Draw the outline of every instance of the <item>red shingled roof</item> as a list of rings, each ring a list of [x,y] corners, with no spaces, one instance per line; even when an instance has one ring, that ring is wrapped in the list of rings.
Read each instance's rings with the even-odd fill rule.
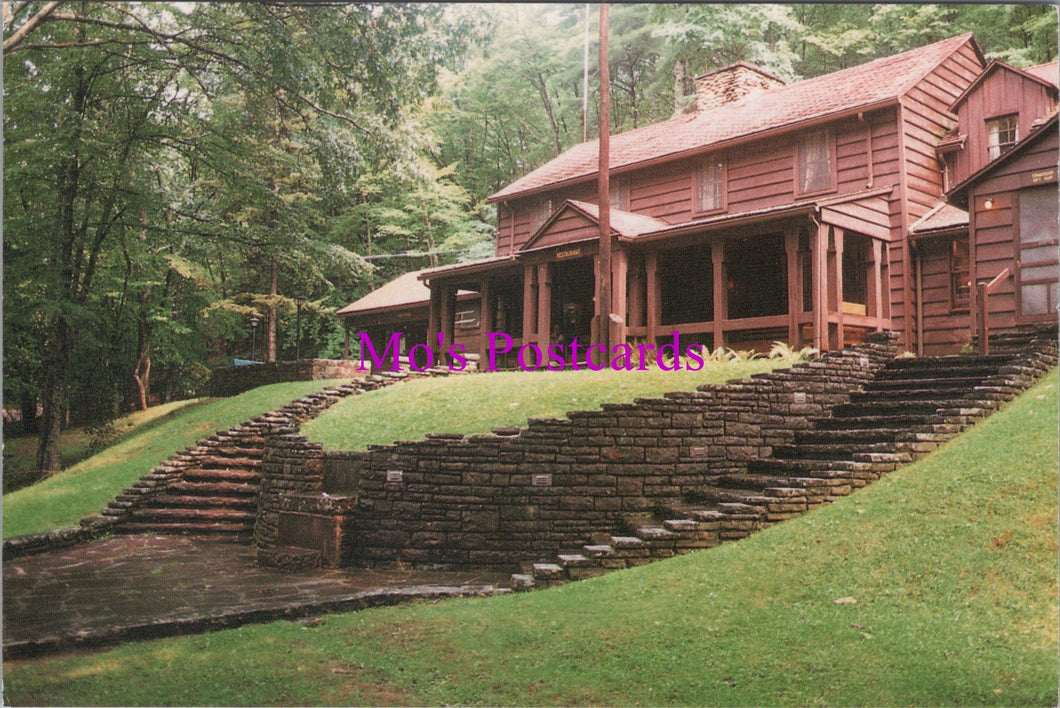
[[[970,33],[830,74],[754,94],[711,110],[684,116],[612,136],[610,144],[610,167],[614,170],[688,152],[699,151],[747,136],[792,127],[799,124],[895,101],[965,43],[975,42]],[[545,189],[558,184],[592,177],[597,171],[598,140],[574,146],[556,158],[512,183],[488,198],[494,202]]]
[[[1054,86],[1060,88],[1060,62],[1056,61],[1029,67],[1024,70],[1025,72],[1048,82]]]
[[[413,271],[404,274],[392,280],[380,287],[370,292],[363,297],[339,310],[335,315],[342,316],[371,311],[383,308],[399,306],[407,306],[429,303],[430,291],[428,287],[417,278],[422,271]]]
[[[946,203],[940,202],[910,227],[910,233],[915,237],[937,232],[945,232],[958,229],[967,229],[969,222],[969,215],[967,211]]]

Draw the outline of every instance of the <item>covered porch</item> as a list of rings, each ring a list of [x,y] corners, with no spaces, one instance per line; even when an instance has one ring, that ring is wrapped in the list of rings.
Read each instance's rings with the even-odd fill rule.
[[[643,216],[621,212],[613,219],[610,322],[612,343],[662,345],[679,333],[683,347],[695,343],[711,349],[768,350],[776,340],[797,348],[811,346],[822,351],[838,349],[863,341],[867,332],[891,329],[890,274],[891,228],[887,192],[881,191],[831,202],[817,201],[673,226]],[[512,349],[496,368],[513,368],[517,349],[531,343],[544,353],[551,344],[567,345],[576,337],[580,346],[599,341],[596,330],[602,313],[596,302],[596,275],[601,269],[594,207],[570,202],[516,255],[428,271],[421,276],[431,287],[428,340],[442,357],[455,332],[455,292],[463,290],[480,294],[478,344],[467,349],[485,363],[494,333],[510,337]],[[551,234],[561,226],[566,238]]]

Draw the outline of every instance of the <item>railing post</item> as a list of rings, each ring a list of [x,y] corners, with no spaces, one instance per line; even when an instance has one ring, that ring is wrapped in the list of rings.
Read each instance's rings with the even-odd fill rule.
[[[989,351],[988,334],[988,321],[987,323],[988,311],[987,302],[988,292],[987,283],[977,283],[978,332],[979,336],[978,343],[978,347],[979,355],[984,356],[988,355]]]

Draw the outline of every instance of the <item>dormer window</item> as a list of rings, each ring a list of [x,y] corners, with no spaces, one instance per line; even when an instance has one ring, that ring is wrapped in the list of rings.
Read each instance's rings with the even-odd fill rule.
[[[832,188],[833,183],[832,166],[832,134],[828,131],[818,131],[810,134],[803,138],[798,148],[797,168],[798,188],[799,193],[808,193],[824,191]]]
[[[700,162],[697,167],[694,178],[694,210],[699,213],[718,211],[725,209],[725,161],[718,157],[708,157]]]
[[[1018,115],[1013,114],[987,120],[986,122],[988,137],[988,159],[993,160],[1010,150],[1019,139],[1018,126]]]

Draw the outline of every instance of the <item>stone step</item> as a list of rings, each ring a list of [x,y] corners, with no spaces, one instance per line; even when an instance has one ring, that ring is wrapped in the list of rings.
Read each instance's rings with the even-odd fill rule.
[[[875,428],[884,429],[892,429],[906,427],[911,429],[940,422],[934,412],[924,414],[872,414],[853,416],[812,418],[811,422],[816,429],[821,431],[834,430],[866,430]]]
[[[867,416],[894,415],[933,415],[941,409],[948,409],[958,407],[953,400],[935,399],[908,401],[876,401],[869,403],[864,402],[839,404],[833,408],[832,418],[855,418]]]
[[[134,510],[130,516],[130,522],[158,522],[166,524],[233,523],[239,523],[253,525],[255,514],[244,510],[221,508],[147,508]]]
[[[974,386],[962,387],[955,388],[901,389],[896,389],[881,391],[865,391],[852,393],[850,397],[850,404],[875,405],[882,403],[894,403],[928,401],[932,400],[949,401],[967,399]]]
[[[991,354],[986,356],[972,355],[954,355],[934,357],[901,357],[889,362],[883,371],[902,371],[940,369],[947,371],[957,371],[971,368],[989,366],[999,366],[1012,361],[1012,356],[1008,354]]]
[[[115,532],[133,534],[147,533],[164,534],[204,535],[218,535],[229,537],[248,538],[251,534],[251,528],[242,523],[218,522],[178,523],[155,523],[132,521],[122,523],[114,528]]]
[[[198,459],[198,464],[204,469],[255,469],[261,466],[262,461],[260,457],[230,457],[211,454]]]
[[[767,495],[771,495],[765,490],[779,488],[798,490],[808,495],[842,496],[851,492],[849,480],[841,476],[837,476],[829,478],[817,477],[773,476],[766,474],[749,474],[737,475],[723,475],[715,480],[716,486],[736,489],[744,489]]]
[[[207,454],[222,457],[240,457],[259,458],[263,455],[265,446],[264,439],[260,445],[251,445],[240,439],[234,438],[232,439],[210,440],[199,443]]]
[[[255,498],[219,496],[208,496],[164,494],[153,498],[145,508],[184,508],[195,509],[219,507],[236,510],[256,511],[257,502]]]
[[[815,444],[803,443],[792,445],[774,446],[773,451],[773,457],[779,459],[808,459],[851,460],[856,459],[854,455],[860,453],[895,453],[897,443],[887,442],[860,444],[837,442]]]
[[[184,494],[199,497],[214,496],[233,497],[248,497],[255,499],[259,491],[259,485],[255,483],[237,482],[203,482],[181,481],[167,485],[167,492],[178,494]]]
[[[981,383],[986,377],[978,376],[957,376],[944,378],[905,378],[883,379],[877,380],[863,386],[864,392],[900,392],[933,390],[938,391],[950,389],[969,389]]]
[[[794,445],[812,444],[849,444],[854,445],[886,443],[945,441],[960,432],[960,425],[932,425],[912,426],[904,428],[862,428],[827,430],[796,431]]]
[[[185,480],[227,483],[244,483],[257,484],[261,478],[260,471],[237,468],[220,470],[191,468],[182,473]]]

